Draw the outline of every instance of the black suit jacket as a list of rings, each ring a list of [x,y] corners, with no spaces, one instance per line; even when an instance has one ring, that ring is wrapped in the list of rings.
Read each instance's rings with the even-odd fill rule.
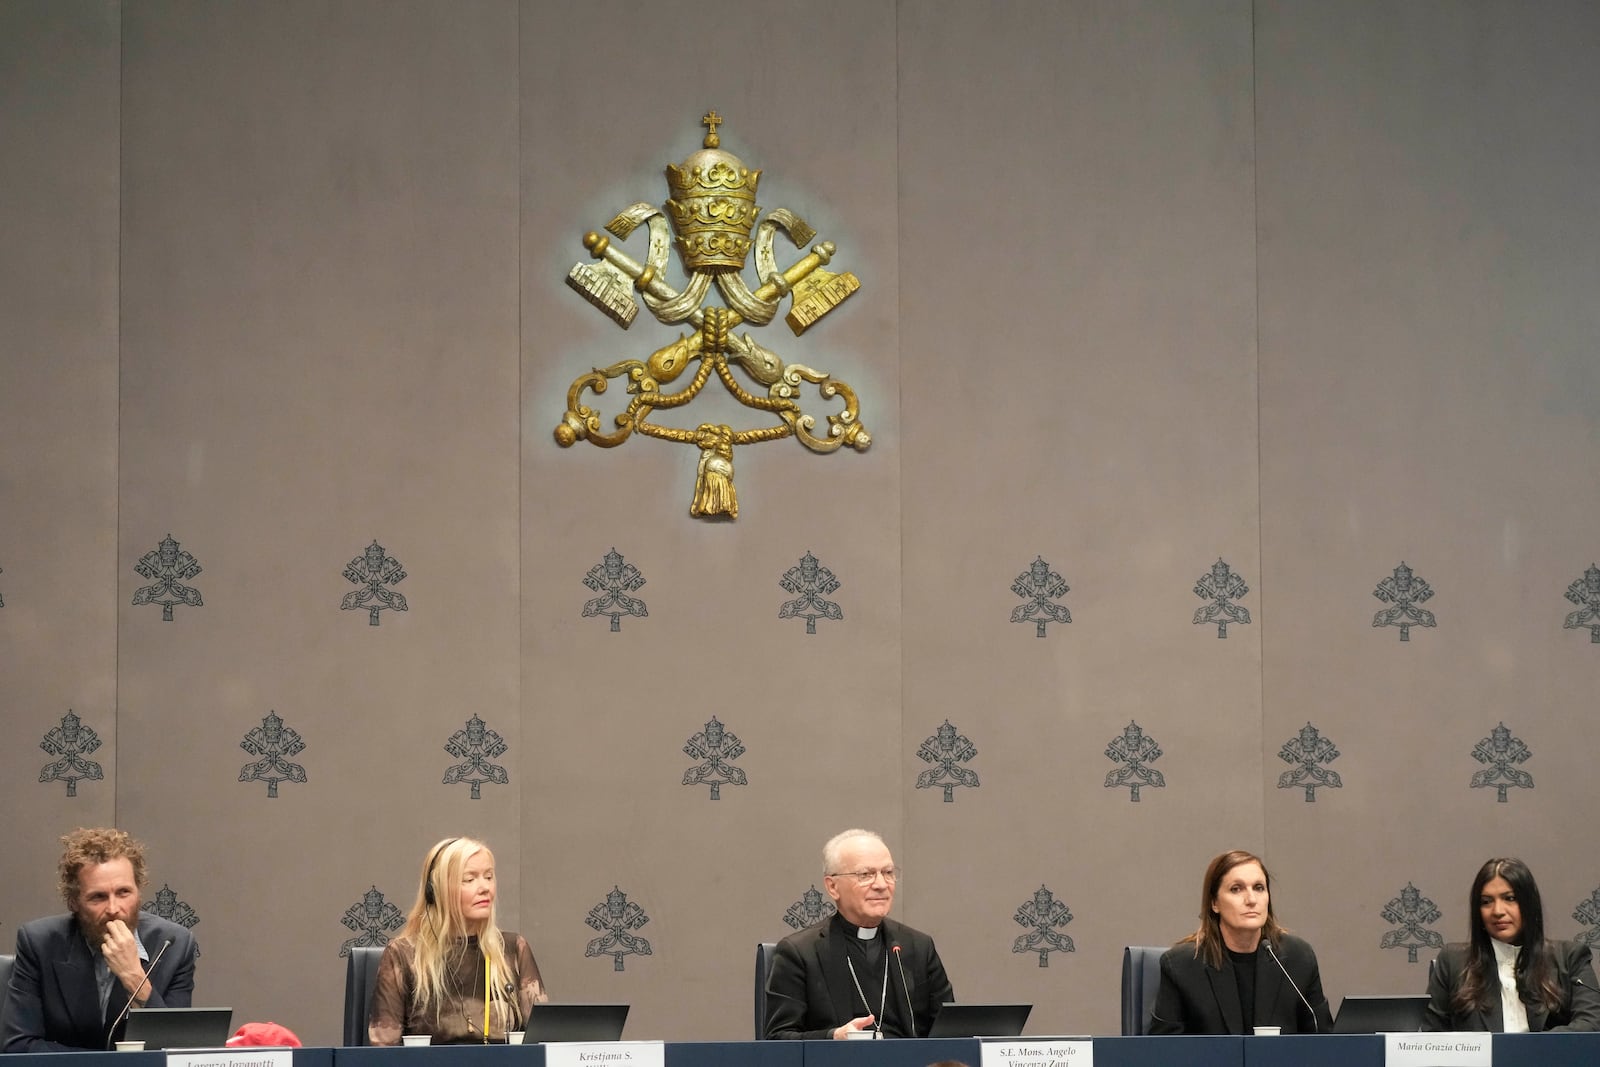
[[[1160,961],[1160,983],[1151,1024],[1152,1034],[1240,1034],[1245,1033],[1235,967],[1225,953],[1221,969],[1211,967],[1202,956],[1197,956],[1194,943],[1181,943],[1166,951]],[[1331,1032],[1332,1018],[1322,987],[1315,953],[1305,940],[1285,934],[1277,948],[1278,958],[1316,1014],[1308,1010],[1268,951],[1264,937],[1256,955],[1254,1024],[1281,1026],[1283,1034]]]
[[[1564,1009],[1551,1014],[1540,1004],[1524,1004],[1531,1032],[1600,1030],[1600,995],[1588,945],[1569,941],[1548,941],[1557,978],[1567,998]],[[1468,943],[1451,943],[1442,950],[1431,968],[1428,989],[1430,1001],[1422,1027],[1424,1031],[1472,1031],[1503,1032],[1504,1024],[1498,971],[1492,967],[1488,977],[1489,1011],[1456,1012],[1450,1004],[1464,977],[1470,950]]]
[[[18,927],[16,957],[8,998],[3,1046],[5,1053],[87,1050],[104,1050],[108,1045],[110,1024],[127,1005],[129,997],[121,982],[115,980],[105,1012],[101,1013],[93,954],[71,914],[34,920]],[[149,977],[147,1007],[190,1007],[196,951],[195,939],[187,929],[148,913],[141,913],[136,933],[152,961],[168,938],[173,942]]]
[[[850,935],[840,919],[831,918],[789,936],[777,944],[767,987],[768,1012],[765,1030],[766,1039],[829,1039],[834,1029],[861,1015],[877,1013],[877,1005],[863,1011],[846,960],[846,940]],[[888,999],[890,1020],[904,1019],[908,997],[914,1018],[915,1037],[926,1037],[942,1004],[954,1000],[950,983],[931,936],[887,918],[881,924],[889,970]],[[892,947],[900,945],[900,967],[894,963]],[[912,1036],[886,1029],[886,1036]],[[873,984],[882,993],[880,974]]]

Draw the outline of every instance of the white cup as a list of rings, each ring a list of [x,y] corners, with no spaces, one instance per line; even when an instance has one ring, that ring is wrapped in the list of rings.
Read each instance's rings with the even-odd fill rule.
[[[423,1034],[418,1035],[402,1035],[402,1042],[404,1046],[413,1047],[427,1046],[431,1044],[431,1035]]]
[[[1253,1028],[1255,1036],[1277,1036],[1281,1034],[1281,1026],[1263,1026],[1256,1026]]]
[[[145,1040],[124,1040],[115,1042],[116,1050],[120,1052],[139,1051],[145,1051]]]
[[[511,1045],[519,1045],[523,1043],[526,1032],[519,1030],[506,1032],[507,1043]]]
[[[876,1039],[878,1035],[876,1030],[868,1028],[848,1031],[846,1035],[846,1040],[872,1040]]]

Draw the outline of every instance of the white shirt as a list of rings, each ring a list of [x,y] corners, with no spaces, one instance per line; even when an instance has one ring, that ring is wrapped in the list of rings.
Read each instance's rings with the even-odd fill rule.
[[[1519,997],[1516,982],[1515,968],[1520,952],[1520,946],[1509,945],[1493,939],[1491,943],[1495,955],[1501,992],[1503,1025],[1503,1033],[1525,1033],[1530,1031],[1525,1007]]]

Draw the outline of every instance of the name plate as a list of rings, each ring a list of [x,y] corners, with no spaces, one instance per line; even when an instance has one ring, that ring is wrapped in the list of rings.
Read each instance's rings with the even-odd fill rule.
[[[1473,1032],[1444,1032],[1427,1034],[1409,1033],[1385,1033],[1385,1067],[1492,1067],[1492,1034]]]
[[[288,1048],[238,1047],[199,1051],[174,1051],[166,1054],[166,1067],[292,1067],[292,1050]]]
[[[987,1040],[981,1043],[981,1067],[1093,1067],[1093,1043],[1089,1038],[1019,1040],[1015,1039]]]
[[[546,1067],[664,1067],[664,1043],[660,1041],[630,1041],[626,1042],[554,1042],[544,1044]]]

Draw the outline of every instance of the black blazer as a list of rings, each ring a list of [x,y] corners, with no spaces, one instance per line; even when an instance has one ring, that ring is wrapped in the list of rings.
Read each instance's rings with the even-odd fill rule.
[[[1530,1032],[1600,1030],[1600,995],[1588,944],[1569,941],[1548,941],[1558,981],[1565,993],[1565,1007],[1551,1014],[1540,1004],[1525,1004]],[[1456,1012],[1450,1004],[1463,979],[1471,949],[1468,943],[1451,943],[1444,948],[1434,962],[1428,984],[1430,1000],[1421,1029],[1425,1031],[1474,1031],[1503,1032],[1504,1024],[1498,970],[1492,968],[1488,977],[1489,1011]]]
[[[93,955],[75,919],[69,914],[29,921],[18,928],[16,958],[8,997],[3,1048],[6,1053],[90,1050],[105,1050],[110,1039],[109,1026],[128,1004],[128,992],[115,979],[106,1010],[101,1012]],[[148,913],[140,913],[136,933],[152,961],[168,938],[173,942],[149,977],[147,1007],[188,1007],[191,1003],[196,944],[188,929]]]
[[[1235,969],[1225,953],[1221,969],[1211,967],[1202,956],[1197,956],[1194,943],[1179,943],[1162,955],[1160,962],[1160,983],[1151,1022],[1151,1034],[1241,1034],[1245,1032]],[[1285,934],[1277,948],[1277,956],[1315,1013],[1308,1010],[1269,953],[1264,936],[1257,951],[1254,1017],[1255,1025],[1278,1025],[1284,1034],[1331,1032],[1332,1018],[1322,987],[1315,953],[1305,940]]]
[[[831,918],[789,936],[777,944],[767,987],[768,1012],[765,1029],[766,1039],[828,1039],[835,1028],[869,1012],[862,1009],[846,961],[846,931],[841,920]],[[888,1015],[890,1020],[904,1019],[908,997],[914,1016],[915,1037],[926,1037],[942,1004],[954,1000],[950,983],[931,936],[887,918],[881,924],[889,964]],[[900,967],[893,962],[892,946],[900,945]],[[913,1036],[885,1029],[886,1036]],[[882,991],[881,974],[876,987]]]

